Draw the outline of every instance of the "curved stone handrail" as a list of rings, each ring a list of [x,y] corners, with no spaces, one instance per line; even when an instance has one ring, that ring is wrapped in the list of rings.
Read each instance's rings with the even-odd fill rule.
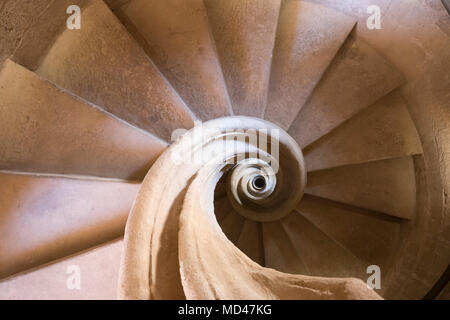
[[[246,218],[261,221],[273,221],[289,214],[301,199],[306,182],[306,172],[301,151],[292,138],[285,132],[267,121],[246,117],[228,117],[209,121],[190,130],[162,154],[152,167],[143,183],[127,223],[120,275],[118,297],[125,299],[357,299],[379,299],[380,297],[360,280],[345,278],[326,278],[287,274],[263,267],[251,260],[228,240],[218,224],[214,214],[214,186],[224,174],[230,173],[227,186],[228,196],[235,209]],[[267,137],[252,139],[250,132],[267,132]],[[267,149],[262,141],[267,138],[270,142]]]

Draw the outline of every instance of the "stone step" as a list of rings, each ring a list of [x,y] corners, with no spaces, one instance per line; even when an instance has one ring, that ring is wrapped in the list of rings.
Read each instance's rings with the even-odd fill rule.
[[[31,270],[28,272],[0,281],[0,300],[112,300],[116,299],[117,288],[120,260],[122,248],[122,240],[120,239],[89,249],[84,252],[64,258],[47,265]]]
[[[370,265],[376,265],[380,266],[381,270],[388,270],[391,258],[397,254],[401,238],[402,221],[394,218],[389,218],[381,214],[360,208],[358,208],[319,198],[306,195],[297,207],[297,211],[324,234],[328,237],[333,239],[336,243],[350,252],[362,262],[365,266],[363,273],[367,280],[366,268]],[[316,253],[320,259],[328,259],[328,252],[316,251]],[[336,269],[343,265],[341,263],[347,263],[346,260],[337,260],[333,265]],[[303,230],[304,232],[297,231],[300,236],[308,231]],[[356,275],[359,275],[358,270],[354,270]]]
[[[362,40],[354,35],[347,40],[346,44],[342,47],[305,104],[301,109],[288,131],[295,140],[299,143],[300,147],[304,148],[329,132],[365,108],[369,106],[402,84],[403,78],[388,61]]]
[[[218,223],[221,223],[226,216],[232,211],[234,211],[233,207],[232,207],[230,202],[226,196],[222,196],[224,197],[216,198],[214,201],[214,212]]]
[[[196,117],[187,107],[178,94],[150,60],[143,50],[114,15],[103,1],[93,0],[88,0],[81,10],[82,20],[81,30],[70,30],[61,25],[62,31],[48,50],[44,52],[38,57],[29,57],[25,60],[34,65],[36,60],[40,61],[35,72],[53,83],[72,92],[86,100],[95,104],[122,119],[169,141],[173,130],[180,128],[191,128]]]
[[[306,219],[299,213],[299,212],[295,211],[283,219],[281,223],[296,251],[297,255],[301,257],[309,271],[309,275],[315,276],[338,277],[355,277],[367,279],[366,269],[368,265],[356,257],[348,250],[341,245],[332,238],[327,235]]]
[[[139,188],[140,184],[61,177],[21,175],[21,174],[0,173],[0,279],[56,260],[116,238],[123,234],[127,217]]]
[[[223,72],[233,108],[234,114],[259,117],[263,117],[267,97],[270,74],[270,69],[281,0],[273,0],[269,1],[263,0],[205,0],[211,28],[215,41]]]
[[[131,126],[43,80],[35,74],[8,59],[0,71],[0,170],[36,172],[45,173],[82,175],[137,180],[143,179],[153,162],[166,147],[166,143],[146,132]]]
[[[245,219],[239,214],[235,211],[233,210],[227,213],[227,214],[219,223],[224,233],[230,241],[232,241],[236,246],[243,227]]]
[[[237,247],[243,252],[251,259],[264,267],[264,251],[262,237],[262,231],[261,224],[255,221],[250,220],[246,219],[243,226],[239,239],[237,243]]]
[[[221,68],[210,32],[207,14],[202,0],[167,0],[163,1],[155,0],[136,0],[128,3],[122,7],[118,15],[121,20],[131,33],[139,40],[147,54],[174,87],[191,110],[202,120],[207,120],[233,114]]]
[[[289,0],[282,3],[278,25],[277,34],[272,65],[268,103],[265,114],[266,119],[287,130],[319,81],[328,66],[355,25],[354,19],[334,10],[310,2],[294,0]]]
[[[421,142],[408,110],[407,103],[396,90],[361,112],[331,132],[303,150],[308,171],[318,170],[352,164],[416,155],[422,153]]]
[[[268,222],[262,223],[264,252],[265,256],[265,265],[266,267],[275,269],[282,272],[294,274],[308,274],[309,271],[301,258],[297,254],[295,247],[293,246],[280,221]]]
[[[404,219],[414,219],[416,212],[416,180],[414,164],[412,157],[399,158],[372,162],[362,164],[352,165],[317,171],[308,173],[308,184],[304,192],[309,194],[366,209],[372,210],[392,216]]]

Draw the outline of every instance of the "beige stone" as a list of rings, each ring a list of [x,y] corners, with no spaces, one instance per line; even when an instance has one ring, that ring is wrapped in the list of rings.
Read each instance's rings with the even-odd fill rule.
[[[207,120],[223,116],[232,115],[232,108],[213,40],[210,33],[207,14],[202,0],[172,0],[158,1],[138,0],[129,3],[121,8],[125,25],[130,25],[129,29],[134,30],[142,39],[143,47],[148,55],[174,87],[191,110],[202,120]]]
[[[340,50],[336,57],[323,76],[306,103],[300,110],[288,131],[303,149],[310,144],[382,97],[401,85],[404,80],[399,72],[382,56],[360,38],[352,36]]]
[[[329,233],[324,232],[306,219],[300,212],[294,211],[281,222],[284,229],[293,245],[295,251],[303,261],[307,270],[305,274],[317,276],[352,277],[357,277],[364,281],[367,277],[366,269],[368,265],[362,259],[358,259],[351,251],[346,248]],[[323,208],[323,212],[328,212],[330,208]],[[301,203],[307,202],[307,199]],[[334,218],[331,218],[332,223]],[[336,223],[337,219],[333,221]]]
[[[305,264],[299,256],[283,227],[280,221],[275,221],[277,222],[263,223],[262,227],[263,233],[263,238],[265,261],[265,267],[272,268],[290,274],[310,274]]]
[[[139,184],[92,180],[62,177],[21,175],[0,173],[0,204],[2,209],[0,217],[0,279],[8,276],[42,265],[100,244],[123,235],[126,220],[136,194],[139,188]]]
[[[70,0],[46,1],[4,0],[0,6],[0,106],[4,116],[0,120],[0,169],[22,171],[1,173],[0,226],[6,247],[8,275],[33,267],[33,272],[20,273],[0,283],[1,298],[35,298],[40,290],[45,298],[111,298],[115,283],[102,284],[101,268],[114,282],[120,250],[88,249],[121,234],[138,185],[111,178],[141,180],[176,128],[191,128],[194,120],[211,119],[232,113],[266,117],[288,131],[304,151],[306,164],[293,140],[282,133],[282,172],[278,174],[275,191],[265,202],[260,192],[255,202],[249,201],[247,188],[231,178],[238,168],[172,164],[170,158],[180,145],[172,145],[151,167],[128,219],[118,290],[120,298],[257,299],[362,299],[447,298],[447,288],[442,284],[450,257],[449,236],[450,139],[449,18],[440,0],[366,0],[250,1],[190,1],[84,0],[76,2],[82,7],[82,30],[69,31],[64,27]],[[92,275],[86,291],[73,295],[61,292],[62,276],[50,281],[50,274],[65,266],[65,261],[82,264]],[[272,124],[252,118],[225,118],[211,122],[221,128],[244,129],[252,126],[274,128]],[[372,263],[382,267],[382,289],[375,292],[366,288],[366,267]],[[368,5],[380,5],[383,28],[370,31],[366,26]],[[216,151],[219,145],[214,138],[205,148]],[[238,143],[240,153],[248,147],[255,151],[255,146]],[[66,256],[86,250],[79,258]],[[30,225],[30,236],[21,230]],[[57,241],[60,236],[68,241],[64,245]],[[12,234],[22,236],[15,244]]]
[[[142,180],[152,163],[166,147],[166,143],[142,130],[136,128],[100,110],[96,107],[56,87],[8,59],[0,71],[0,114],[2,121],[0,128],[0,170],[21,171],[43,173],[66,174],[116,178],[131,180]]]
[[[254,261],[261,265],[265,265],[264,250],[261,224],[257,222],[249,220],[245,220],[239,239],[237,243],[237,247],[245,254]]]
[[[197,134],[200,128],[196,128],[174,144],[159,158],[150,171],[144,182],[128,221],[125,237],[125,245],[120,274],[119,297],[129,299],[187,298],[192,299],[274,299],[278,298],[303,299],[342,299],[346,298],[379,299],[378,295],[367,288],[364,283],[355,279],[330,279],[287,274],[260,266],[235,247],[232,241],[236,241],[237,230],[242,228],[242,218],[238,219],[234,218],[237,213],[231,212],[222,219],[224,228],[235,224],[236,228],[230,239],[225,236],[226,228],[222,231],[215,217],[213,204],[215,185],[222,175],[225,164],[202,166],[202,164],[176,164],[170,159],[192,141],[196,146],[202,145],[207,149],[202,151],[211,156],[220,150],[227,155],[252,152],[251,145],[245,144],[223,150],[223,141],[217,140],[223,133],[233,129],[238,135],[241,128],[273,128],[272,124],[260,120],[242,117],[231,117],[208,122],[206,128],[221,128],[220,132],[211,132],[203,138]],[[279,139],[282,153],[280,159],[281,169],[277,175],[278,179],[293,159],[286,155],[296,151],[296,143],[282,130]],[[283,188],[272,198],[275,203],[277,198],[283,198],[285,194],[297,194],[299,190],[288,188]],[[285,246],[290,243],[283,240],[279,234],[273,234],[274,239]],[[195,154],[200,149],[187,149],[187,152]],[[304,159],[299,155],[294,159],[300,162]],[[289,249],[285,254],[289,262]],[[277,225],[282,229],[280,222],[272,222]],[[279,255],[274,255],[275,262],[279,259]],[[298,200],[289,204],[296,204]],[[296,172],[290,172],[291,176]]]
[[[266,1],[262,0],[251,1],[247,0],[231,0],[227,1],[215,0],[206,0],[205,2],[212,32],[214,38],[232,105],[234,114],[261,117],[263,116],[267,98],[270,75],[270,69],[281,0]]]
[[[305,149],[304,150],[308,171],[312,171],[346,165],[422,154],[422,146],[414,124],[410,116],[406,102],[397,90],[378,101],[349,120]]]
[[[278,26],[271,71],[269,96],[264,118],[275,123],[284,129],[288,129],[299,111],[303,106],[325,71],[334,58],[338,50],[345,41],[355,24],[355,20],[351,17],[319,5],[304,1],[291,0],[283,2],[278,20]]]
[[[83,24],[82,29],[76,31],[64,29],[50,49],[41,60],[37,73],[43,77],[116,115],[116,116],[169,141],[173,130],[180,128],[191,128],[196,118],[172,87],[155,67],[146,54],[102,1],[88,1],[82,12],[83,18]]]
[[[328,199],[353,205],[357,207],[369,209],[404,219],[413,219],[416,214],[416,185],[413,159],[410,157],[378,161],[357,165],[352,165],[312,172],[308,173],[308,185],[306,189],[306,193]]]
[[[38,269],[32,270],[0,281],[0,299],[5,300],[112,300],[116,297],[118,273],[122,248],[122,240],[115,240],[65,258],[55,261],[50,264],[42,266]],[[67,287],[67,282],[70,276],[75,274],[73,266],[79,267],[80,273],[80,285],[79,290],[75,288],[71,290]]]

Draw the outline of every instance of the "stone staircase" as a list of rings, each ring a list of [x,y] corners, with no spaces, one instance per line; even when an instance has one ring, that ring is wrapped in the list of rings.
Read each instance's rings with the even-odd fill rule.
[[[449,262],[448,214],[439,196],[446,195],[447,182],[435,175],[446,170],[450,152],[439,149],[447,140],[428,132],[448,133],[431,120],[424,123],[428,105],[442,106],[440,98],[450,93],[450,82],[438,71],[450,66],[448,55],[429,34],[427,54],[442,52],[430,68],[424,62],[423,73],[429,71],[444,88],[421,101],[413,98],[420,79],[401,63],[402,48],[393,48],[391,55],[382,50],[385,44],[378,38],[390,37],[389,30],[375,31],[372,41],[360,17],[347,2],[292,0],[129,0],[115,1],[89,0],[77,1],[82,10],[81,30],[65,29],[66,9],[73,1],[36,1],[33,5],[39,14],[21,34],[17,43],[6,37],[0,65],[0,299],[115,299],[118,281],[126,287],[119,271],[125,227],[131,209],[136,212],[146,207],[143,194],[164,193],[151,183],[165,177],[144,178],[151,168],[155,173],[164,153],[170,152],[175,129],[193,129],[195,122],[235,116],[246,116],[264,119],[286,131],[302,150],[307,178],[305,194],[288,214],[271,222],[250,218],[232,205],[225,173],[213,191],[215,220],[227,238],[213,243],[236,255],[245,254],[245,265],[279,278],[270,268],[283,273],[319,277],[352,277],[366,281],[368,265],[379,265],[382,271],[382,288],[376,292],[387,299],[422,298],[433,286]],[[212,298],[200,295],[196,280],[176,277],[167,270],[158,281],[165,284],[164,289],[150,286],[151,298]],[[175,231],[161,232],[160,247],[174,245],[177,251],[191,252],[189,246],[168,238],[174,232],[184,239],[196,228],[178,231],[178,219]],[[0,8],[0,19],[19,28],[21,20],[12,18],[21,2],[6,1]],[[82,273],[82,290],[67,290],[67,267],[72,265],[79,266]],[[387,1],[379,0],[387,25],[393,24],[402,4],[388,8]],[[127,226],[126,251],[137,236],[133,224],[143,223],[138,219]],[[213,297],[242,297],[234,286],[229,293]],[[283,294],[275,285],[273,298],[296,297]],[[435,117],[450,119],[447,100],[446,113],[435,112]],[[179,208],[183,219],[199,217]],[[159,277],[160,271],[150,270],[150,277]],[[446,156],[434,157],[435,147]],[[392,32],[408,28],[400,23]],[[180,269],[183,278],[192,268]],[[450,45],[449,35],[438,34]],[[122,293],[121,297],[143,297]],[[238,271],[230,266],[228,275]],[[158,268],[166,261],[159,257]],[[299,294],[300,298],[318,298]],[[407,64],[422,63],[417,59]]]

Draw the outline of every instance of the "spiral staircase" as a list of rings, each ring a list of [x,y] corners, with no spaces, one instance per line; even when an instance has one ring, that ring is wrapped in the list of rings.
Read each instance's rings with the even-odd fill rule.
[[[448,196],[450,185],[450,19],[441,1],[407,0],[340,1],[324,0],[147,0],[17,1],[7,0],[0,2],[0,299],[104,299],[125,298],[305,298],[319,299],[365,298],[418,299],[425,297],[449,299],[450,211]],[[232,131],[232,139],[243,129],[280,129],[280,169],[275,182],[261,179],[261,166],[252,183],[257,192],[273,183],[273,203],[260,202],[250,208],[236,199],[238,180],[234,177],[248,169],[245,164],[208,166],[172,163],[170,157],[199,132],[199,125]],[[81,30],[66,29],[66,8],[74,2],[81,7]],[[366,8],[373,3],[381,8],[383,29],[368,30]],[[366,290],[367,266],[380,266],[382,289]],[[81,271],[81,289],[69,290],[67,267],[74,265]],[[218,135],[197,144],[214,149]],[[174,140],[176,129],[193,129]],[[252,146],[245,142],[240,153],[247,154]]]

